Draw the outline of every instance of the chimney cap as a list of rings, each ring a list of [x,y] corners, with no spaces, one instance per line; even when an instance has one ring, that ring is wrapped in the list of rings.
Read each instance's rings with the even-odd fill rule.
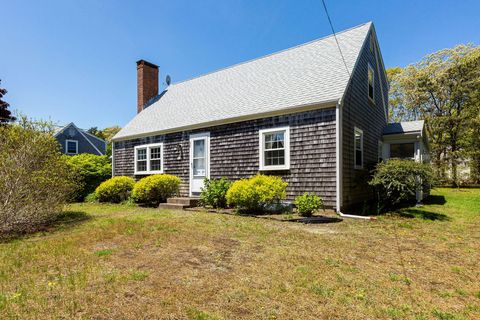
[[[156,65],[152,63],[142,59],[136,62],[137,66],[144,65],[154,68],[159,68],[158,65]]]

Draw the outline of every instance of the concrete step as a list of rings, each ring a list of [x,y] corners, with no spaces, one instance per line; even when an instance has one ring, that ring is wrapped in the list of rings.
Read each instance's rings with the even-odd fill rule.
[[[197,198],[179,197],[175,197],[173,198],[169,198],[167,199],[167,203],[172,204],[181,204],[187,207],[193,207],[198,205],[199,199]]]
[[[183,204],[171,203],[161,203],[158,208],[160,209],[177,210],[185,210],[183,209],[187,206]]]

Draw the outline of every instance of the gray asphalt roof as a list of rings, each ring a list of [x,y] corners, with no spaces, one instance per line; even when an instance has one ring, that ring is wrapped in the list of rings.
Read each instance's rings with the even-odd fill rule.
[[[162,97],[134,117],[114,138],[116,140],[153,133],[160,133],[164,131],[174,131],[191,126],[231,120],[238,118],[309,105],[338,101],[343,95],[349,81],[349,77],[333,35],[233,66],[195,78],[170,85]],[[373,23],[369,22],[353,28],[337,33],[337,38],[350,73],[352,72],[366,37]]]
[[[392,134],[411,133],[416,132],[422,132],[424,125],[424,120],[420,120],[416,121],[412,121],[395,123],[390,123],[385,126],[383,130],[383,134],[385,135]]]

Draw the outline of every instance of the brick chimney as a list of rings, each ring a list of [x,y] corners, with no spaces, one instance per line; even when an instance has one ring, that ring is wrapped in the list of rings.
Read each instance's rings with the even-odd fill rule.
[[[158,95],[158,66],[144,60],[140,60],[136,62],[137,64],[137,113],[139,113],[143,110],[146,103],[152,98]]]

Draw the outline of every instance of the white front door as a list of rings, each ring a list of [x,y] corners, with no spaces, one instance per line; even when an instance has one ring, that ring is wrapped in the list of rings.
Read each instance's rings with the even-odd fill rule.
[[[190,196],[199,196],[201,192],[201,189],[203,186],[204,179],[210,177],[209,167],[210,135],[209,133],[199,133],[190,135]]]

